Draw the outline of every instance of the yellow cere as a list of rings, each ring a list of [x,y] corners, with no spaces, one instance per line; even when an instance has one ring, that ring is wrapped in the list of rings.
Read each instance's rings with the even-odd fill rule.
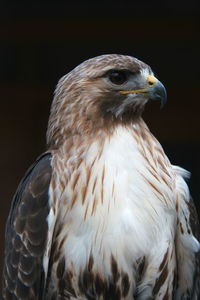
[[[147,77],[147,81],[151,87],[153,85],[158,81],[157,78],[156,78],[152,75],[148,75]]]

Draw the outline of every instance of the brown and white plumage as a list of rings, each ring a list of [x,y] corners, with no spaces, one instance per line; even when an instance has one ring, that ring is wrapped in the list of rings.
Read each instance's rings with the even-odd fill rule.
[[[10,214],[7,222],[3,293],[3,298],[7,300],[21,299],[50,300],[78,299],[115,300],[129,299],[145,300],[154,299],[195,300],[199,299],[200,270],[199,253],[199,226],[195,208],[184,180],[188,173],[177,166],[172,166],[159,143],[150,132],[141,117],[145,105],[149,99],[165,100],[165,90],[161,83],[155,78],[149,66],[132,57],[120,55],[103,55],[84,62],[61,79],[58,84],[52,106],[47,134],[48,152],[39,158],[25,176],[19,186],[13,201]]]

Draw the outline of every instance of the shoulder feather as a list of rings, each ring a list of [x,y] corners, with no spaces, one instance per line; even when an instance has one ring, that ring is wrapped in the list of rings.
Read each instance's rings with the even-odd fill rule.
[[[7,220],[5,242],[5,255],[3,275],[3,297],[5,300],[18,299],[23,300],[27,299],[42,300],[42,295],[44,278],[42,267],[42,259],[45,249],[48,229],[47,218],[49,211],[49,196],[48,194],[52,171],[51,164],[51,153],[45,153],[37,159],[35,163],[31,166],[20,183],[12,202],[9,216]]]

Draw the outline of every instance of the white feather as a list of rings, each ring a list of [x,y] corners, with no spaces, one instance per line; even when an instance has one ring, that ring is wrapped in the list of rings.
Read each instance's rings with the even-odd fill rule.
[[[76,153],[66,162],[61,158],[65,175],[70,176],[70,181],[66,185],[58,204],[59,220],[63,225],[60,240],[66,238],[63,251],[65,256],[67,270],[72,268],[76,277],[85,268],[90,256],[94,256],[94,264],[93,269],[101,273],[104,278],[109,278],[111,272],[110,259],[112,255],[116,258],[119,269],[127,273],[131,279],[131,287],[127,299],[132,299],[133,291],[136,287],[136,279],[133,275],[136,270],[136,261],[142,257],[146,257],[148,265],[142,280],[137,288],[139,300],[146,299],[151,296],[152,288],[159,273],[159,267],[167,250],[172,258],[169,268],[169,276],[161,290],[161,300],[166,292],[167,286],[172,286],[172,281],[175,265],[174,238],[175,240],[177,218],[176,207],[177,192],[173,185],[176,180],[177,190],[182,189],[185,199],[189,193],[185,182],[181,176],[186,174],[181,168],[173,167],[168,163],[167,171],[168,175],[163,174],[163,168],[154,162],[157,154],[153,153],[154,157],[149,157],[150,162],[155,163],[157,178],[149,171],[150,165],[133,133],[137,128],[118,127],[112,135],[106,137],[100,157],[98,152],[102,149],[97,138],[82,155],[83,159],[80,170],[80,176],[76,186],[77,196],[73,207],[70,201],[73,194],[73,165],[78,157]],[[191,236],[190,241],[186,235],[180,242],[191,246],[186,252],[186,258],[190,252],[198,251],[200,243]],[[80,190],[86,183],[86,169],[90,167],[93,162],[85,200],[83,205]],[[161,179],[164,175],[169,177],[171,186]],[[53,218],[49,216],[49,226],[54,223]],[[159,195],[149,183],[150,181],[160,193]],[[44,258],[44,265],[46,270],[48,264]],[[161,147],[155,139],[151,141]],[[95,210],[93,201],[97,201]],[[74,282],[75,290],[78,283]],[[163,156],[164,160],[169,161]]]

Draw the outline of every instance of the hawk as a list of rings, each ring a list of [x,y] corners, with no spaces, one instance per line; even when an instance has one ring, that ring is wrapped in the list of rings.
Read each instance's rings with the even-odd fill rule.
[[[19,186],[13,199],[6,227],[5,250],[5,260],[3,274],[3,300],[76,300],[130,300],[171,299],[180,300],[187,299],[198,300],[200,293],[199,226],[195,208],[184,178],[188,178],[188,173],[179,167],[171,165],[160,144],[148,129],[141,116],[146,103],[150,100],[161,100],[163,105],[166,100],[166,91],[161,82],[156,78],[148,65],[135,58],[129,56],[112,54],[99,56],[85,61],[61,79],[57,86],[51,109],[47,133],[47,151],[39,157],[26,173]]]

